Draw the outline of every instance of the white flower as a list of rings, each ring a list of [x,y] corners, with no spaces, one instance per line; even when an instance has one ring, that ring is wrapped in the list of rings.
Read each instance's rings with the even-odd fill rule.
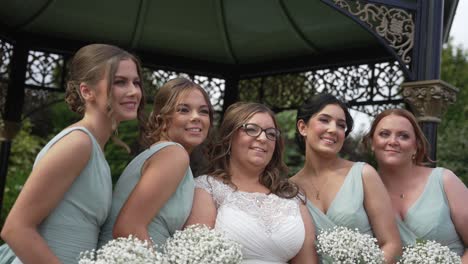
[[[441,263],[448,264],[461,264],[461,258],[456,253],[452,252],[449,248],[438,243],[434,241],[418,241],[415,245],[404,247],[402,256],[400,260],[397,264],[417,264],[430,263],[437,264]]]
[[[365,263],[380,264],[385,262],[383,251],[378,247],[376,239],[369,235],[360,233],[357,229],[354,231],[345,227],[336,227],[332,230],[322,231],[317,237],[317,252],[323,257],[323,263],[339,263],[344,264]]]
[[[142,241],[130,235],[127,239],[123,237],[111,240],[100,249],[98,250],[93,250],[80,253],[79,264],[146,264],[164,264],[162,255],[156,251],[148,241]]]
[[[232,264],[241,263],[242,259],[241,247],[238,243],[227,238],[220,232],[201,225],[192,225],[181,231],[176,231],[173,237],[169,238],[166,242],[163,247],[164,256],[163,263],[172,264],[196,264],[220,263]]]

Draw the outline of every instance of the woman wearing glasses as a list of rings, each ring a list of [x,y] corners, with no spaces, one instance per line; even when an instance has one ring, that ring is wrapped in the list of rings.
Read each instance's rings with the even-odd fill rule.
[[[280,176],[286,168],[283,162],[283,155],[284,143],[281,137],[273,112],[263,104],[239,102],[232,105],[227,109],[211,154],[211,161],[208,174],[196,178],[196,188],[192,210],[186,225],[197,224],[204,224],[212,228],[223,231],[228,237],[240,243],[245,263],[312,263],[316,263],[317,259],[314,244],[315,233],[311,218],[304,204],[298,196],[298,187]]]
[[[354,162],[341,158],[338,154],[342,147],[346,137],[352,131],[353,121],[346,105],[330,94],[323,94],[311,98],[298,109],[296,137],[299,147],[305,154],[305,162],[304,167],[290,179],[300,186],[307,194],[307,206],[313,218],[317,230],[331,229],[335,226],[344,226],[376,237],[388,263],[392,263],[395,257],[401,254],[401,247],[396,224],[392,216],[391,203],[383,184],[374,168],[362,162]]]

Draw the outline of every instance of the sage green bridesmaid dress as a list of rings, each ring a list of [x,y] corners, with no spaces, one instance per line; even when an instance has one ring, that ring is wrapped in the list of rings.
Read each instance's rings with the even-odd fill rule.
[[[331,229],[336,226],[343,226],[354,230],[357,228],[359,232],[373,236],[371,225],[370,225],[367,214],[364,208],[364,195],[362,179],[362,171],[365,164],[364,162],[356,162],[353,165],[347,175],[341,187],[329,207],[328,211],[324,213],[316,207],[308,199],[307,206],[309,211],[313,219],[317,234],[325,230]]]
[[[193,199],[195,184],[191,170],[189,166],[184,177],[173,194],[159,212],[152,220],[148,227],[148,233],[156,245],[162,245],[169,237],[173,235],[175,231],[181,229],[189,215],[191,210]],[[122,174],[119,179],[114,190],[111,213],[102,230],[99,241],[99,246],[103,245],[107,242],[112,239],[112,230],[118,215],[123,205],[141,177],[141,171],[145,161],[157,152],[167,146],[176,145],[182,147],[181,145],[173,142],[163,142],[152,146],[140,154],[131,161]]]
[[[81,173],[75,180],[58,205],[40,225],[37,229],[55,255],[59,258],[62,263],[77,263],[80,252],[97,248],[98,239],[101,225],[105,222],[111,207],[112,189],[112,183],[109,166],[99,145],[93,135],[85,127],[72,127],[64,130],[57,135],[41,150],[36,159],[35,164],[39,161],[54,144],[66,135],[74,131],[79,130],[85,133],[91,138],[93,146],[90,158],[86,166]],[[0,249],[0,263],[22,263],[14,255],[12,251],[7,245],[3,245]]]
[[[427,240],[433,240],[448,247],[459,255],[463,255],[465,248],[461,239],[457,233],[450,214],[450,209],[443,185],[443,172],[444,168],[439,167],[432,170],[422,194],[408,210],[404,219],[397,219],[398,226],[403,245],[411,245],[415,243],[416,239]]]

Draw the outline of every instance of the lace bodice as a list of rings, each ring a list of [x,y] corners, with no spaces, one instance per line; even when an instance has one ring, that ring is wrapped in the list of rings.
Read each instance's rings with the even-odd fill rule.
[[[253,193],[238,191],[233,188],[214,178],[204,175],[195,179],[196,187],[204,190],[212,196],[218,210],[215,228],[223,231],[229,236],[243,245],[244,263],[273,263],[285,263],[295,256],[302,246],[305,236],[304,225],[300,214],[299,199],[287,199],[279,197],[275,194]]]

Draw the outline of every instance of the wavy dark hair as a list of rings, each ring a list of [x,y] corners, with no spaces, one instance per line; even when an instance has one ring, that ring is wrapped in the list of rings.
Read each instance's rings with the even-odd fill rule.
[[[314,116],[318,113],[328,105],[337,105],[344,111],[345,117],[346,126],[345,137],[347,137],[353,128],[354,122],[346,104],[334,96],[330,94],[319,94],[312,97],[307,100],[297,109],[296,124],[296,132],[295,139],[298,146],[300,150],[304,155],[305,151],[305,143],[304,136],[301,135],[297,126],[297,122],[302,119],[306,124]]]
[[[414,130],[416,139],[416,152],[415,157],[413,161],[416,165],[425,166],[425,161],[433,162],[428,155],[429,145],[428,141],[418,123],[417,119],[412,113],[407,110],[403,109],[396,108],[394,109],[388,109],[383,111],[377,115],[371,125],[370,131],[363,137],[363,143],[366,148],[369,149],[371,148],[371,143],[377,126],[382,119],[388,116],[393,115],[402,117],[407,119],[411,124]]]
[[[142,144],[147,147],[161,140],[165,135],[167,126],[169,125],[172,114],[176,111],[176,107],[181,98],[188,94],[191,91],[195,89],[201,92],[207,104],[209,109],[210,129],[209,134],[212,132],[214,110],[207,92],[198,84],[184,77],[178,77],[168,81],[159,89],[154,98],[153,108],[148,120],[143,128],[142,137]]]
[[[226,184],[230,185],[237,188],[232,181],[230,171],[230,151],[233,138],[235,134],[240,128],[245,123],[258,113],[267,113],[273,120],[275,127],[279,129],[275,114],[266,106],[260,103],[246,102],[237,102],[228,107],[225,113],[218,132],[218,136],[212,147],[210,155],[210,162],[208,167],[207,174],[213,177],[220,179]],[[272,158],[265,168],[259,180],[259,182],[270,190],[270,192],[284,198],[292,198],[298,196],[299,190],[297,185],[287,180],[283,175],[287,174],[287,167],[283,161],[284,139],[281,137],[276,140],[274,152]]]

